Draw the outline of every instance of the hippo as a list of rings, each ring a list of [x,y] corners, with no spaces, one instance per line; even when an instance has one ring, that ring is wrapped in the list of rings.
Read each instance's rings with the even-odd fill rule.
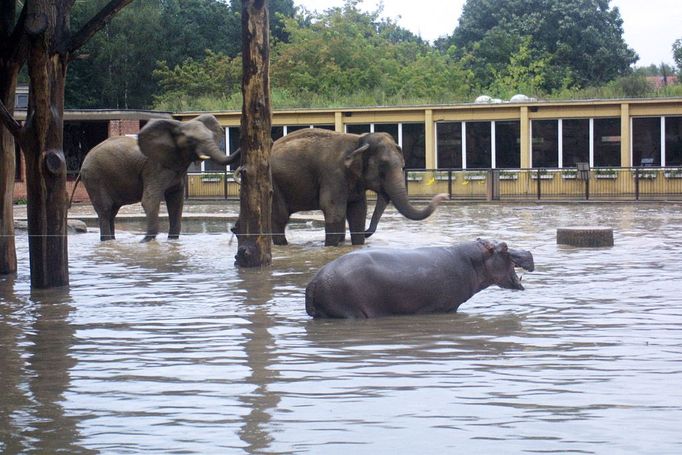
[[[330,262],[321,268],[306,287],[305,300],[307,313],[314,318],[337,318],[360,319],[399,315],[455,312],[461,304],[478,292],[494,284],[506,289],[524,290],[515,269],[515,265],[529,271],[534,271],[534,260],[530,251],[510,249],[505,242],[478,240],[445,247],[427,247],[407,249],[370,248],[349,253]]]

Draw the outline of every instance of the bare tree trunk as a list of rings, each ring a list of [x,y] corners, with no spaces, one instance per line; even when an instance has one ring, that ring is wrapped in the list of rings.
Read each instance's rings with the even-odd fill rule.
[[[16,166],[15,155],[15,142],[12,133],[0,123],[0,248],[0,275],[15,274],[17,270],[17,262],[14,233],[13,210],[13,193],[15,181]],[[9,113],[13,114],[18,68],[5,61],[0,61],[0,100],[7,108]]]
[[[272,187],[269,159],[272,145],[271,132],[271,113],[269,75],[269,27],[267,2],[263,0],[242,0],[242,33],[243,77],[242,81],[243,103],[241,126],[241,145],[242,155],[240,209],[239,219],[235,229],[238,239],[238,251],[236,257],[236,265],[244,267],[253,267],[271,265],[271,221]]]
[[[69,285],[67,221],[68,199],[66,188],[66,165],[63,149],[63,111],[67,56],[58,54],[50,56],[45,37],[37,36],[31,38],[31,49],[28,63],[31,82],[30,102],[33,108],[28,110],[32,113],[27,120],[27,130],[21,142],[26,161],[29,243],[32,288],[51,288]]]
[[[0,120],[19,143],[25,154],[27,179],[29,248],[32,288],[51,288],[69,285],[68,264],[68,242],[66,228],[68,201],[66,189],[66,164],[63,149],[63,126],[64,92],[67,65],[70,55],[78,49],[112,17],[133,0],[111,0],[75,34],[71,35],[69,18],[73,0],[35,0],[23,3],[21,14],[15,25],[11,16],[16,10],[17,0],[0,0],[0,36],[9,37],[0,41],[0,61],[20,62],[27,61],[30,80],[29,105],[25,124],[20,126],[6,107],[5,93],[0,100]],[[4,209],[6,190],[2,200]],[[7,157],[3,154],[3,164]]]

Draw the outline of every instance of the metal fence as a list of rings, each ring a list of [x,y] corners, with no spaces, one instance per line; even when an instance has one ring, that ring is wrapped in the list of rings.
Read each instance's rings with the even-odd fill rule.
[[[524,169],[442,169],[434,170],[414,169],[406,170],[405,179],[409,196],[428,197],[438,193],[448,193],[453,200],[669,200],[682,200],[682,167],[639,167],[635,168],[552,168]],[[239,197],[239,185],[235,180],[232,171],[188,174],[186,185],[186,197],[190,199],[227,199]]]
[[[427,196],[440,192],[447,192],[452,199],[505,200],[682,200],[682,168],[668,168],[639,167],[635,168],[551,168],[525,169],[433,170],[407,170],[406,177],[409,195]]]

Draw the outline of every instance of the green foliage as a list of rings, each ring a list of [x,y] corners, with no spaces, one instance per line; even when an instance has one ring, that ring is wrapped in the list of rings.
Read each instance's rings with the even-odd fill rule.
[[[133,2],[121,11],[104,29],[94,36],[80,54],[79,58],[70,64],[66,90],[66,103],[69,108],[149,108],[155,99],[165,96],[153,74],[160,61],[168,68],[174,68],[189,60],[196,62],[203,60],[207,50],[234,58],[241,51],[241,2],[236,0],[229,2],[225,0],[144,0]],[[277,39],[286,39],[282,19],[294,13],[293,0],[271,0],[270,5],[272,35]],[[76,2],[72,15],[73,29],[77,29],[109,0],[93,0],[86,2]]]
[[[227,98],[240,90],[242,66],[241,57],[230,58],[224,54],[206,50],[206,56],[201,60],[189,59],[171,69],[165,61],[159,63],[153,74],[155,78],[159,80],[162,93],[154,98],[157,104],[171,101],[175,99],[204,97],[209,96],[214,97]]]
[[[567,88],[559,90],[547,95],[548,99],[603,99],[636,98],[675,97],[682,96],[682,84],[670,85],[663,87],[657,89],[647,82],[645,77],[640,74],[635,74],[622,77],[601,86],[579,88]]]
[[[682,77],[682,38],[675,40],[672,46],[673,58],[678,69],[678,74]]]
[[[578,87],[602,84],[627,73],[637,57],[633,50],[627,47],[623,39],[622,19],[617,8],[610,9],[608,0],[467,0],[457,28],[450,42],[456,44],[461,50],[461,55],[471,54],[470,66],[483,86],[492,85],[496,74],[504,74],[510,62],[510,57],[522,47],[519,41],[530,37],[528,44],[533,55],[545,60],[543,64],[545,74],[537,75],[543,79],[542,89],[547,92],[560,89],[568,84]]]
[[[463,101],[472,97],[470,74],[454,56],[454,51],[441,53],[390,20],[379,19],[379,12],[365,13],[357,9],[357,1],[347,1],[344,6],[313,15],[304,10],[293,18],[283,18],[284,28],[288,41],[274,41],[271,53],[272,102],[275,107],[297,107],[392,104]],[[208,95],[217,103],[223,102],[222,108],[234,107],[240,88],[236,83],[225,83],[220,81],[236,81],[237,68],[236,59],[227,64],[225,55],[209,54],[203,61],[188,60],[172,69],[167,65],[161,65],[155,73],[164,89],[164,95],[156,98],[156,108],[167,108],[180,100],[193,110],[206,105],[194,97]]]
[[[295,7],[292,0],[271,0],[271,100],[276,108],[448,103],[470,101],[483,92],[505,100],[518,93],[545,98],[568,98],[680,96],[680,85],[655,90],[646,83],[645,76],[672,74],[673,68],[663,64],[633,70],[629,67],[638,57],[623,41],[622,21],[617,8],[610,8],[608,0],[467,0],[455,34],[430,45],[390,19],[381,18],[381,8],[369,13],[358,9],[359,0],[346,0],[343,5],[317,14]],[[234,0],[147,0],[132,3],[95,37],[70,68],[67,90],[67,107],[154,108],[173,111],[241,109],[241,1]],[[86,20],[108,0],[76,2],[73,29]],[[682,38],[672,45],[678,67],[682,62]]]

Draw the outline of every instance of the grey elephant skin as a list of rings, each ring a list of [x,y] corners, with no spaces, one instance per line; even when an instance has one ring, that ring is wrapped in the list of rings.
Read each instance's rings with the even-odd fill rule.
[[[159,229],[159,209],[162,198],[166,201],[169,218],[168,239],[179,237],[184,200],[184,188],[187,171],[192,162],[209,159],[221,165],[227,165],[239,158],[239,151],[227,157],[219,148],[219,142],[223,134],[223,129],[213,115],[205,114],[186,122],[165,119],[151,121],[142,128],[137,137],[112,137],[97,145],[85,156],[78,179],[83,181],[98,218],[101,241],[115,239],[115,217],[122,206],[141,202],[146,216],[146,232],[143,242],[155,239]]]
[[[320,269],[305,289],[306,313],[315,318],[344,318],[359,319],[398,315],[453,312],[476,293],[492,285],[509,289],[524,290],[515,269],[516,265],[529,271],[534,271],[533,255],[528,251],[508,248],[506,243],[479,239],[449,247],[427,247],[410,250],[390,249],[364,249],[341,256]]]
[[[420,209],[413,207],[408,199],[403,173],[404,159],[401,149],[388,133],[372,133],[360,135],[335,132],[327,130],[310,128],[294,132],[276,141],[273,146],[270,160],[273,184],[272,218],[273,242],[277,245],[286,245],[285,229],[291,214],[301,211],[322,210],[325,218],[325,246],[335,246],[345,241],[346,219],[350,230],[352,245],[362,244],[375,231],[380,218],[388,202],[392,202],[401,215],[413,220],[421,220],[431,215],[439,203],[449,197],[445,193],[434,196],[428,205]],[[377,201],[369,228],[365,230],[367,211],[366,189],[377,193]]]

